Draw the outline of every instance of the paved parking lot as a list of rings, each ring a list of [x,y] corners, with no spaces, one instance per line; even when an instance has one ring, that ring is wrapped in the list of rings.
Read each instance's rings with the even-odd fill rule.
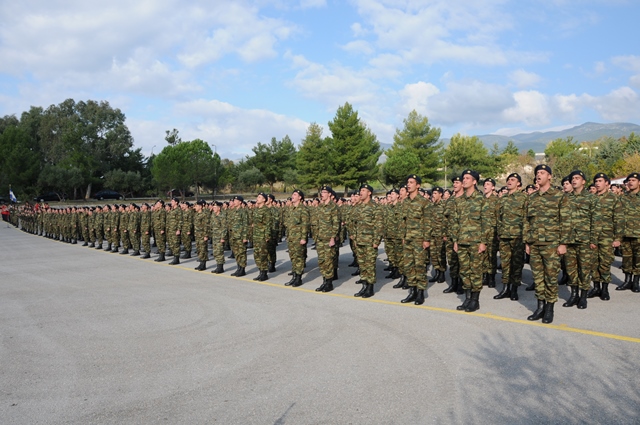
[[[557,307],[553,325],[525,321],[536,304],[532,293],[521,290],[521,301],[492,300],[498,290],[485,288],[480,297],[481,309],[476,313],[461,313],[454,309],[461,302],[456,295],[442,294],[445,284],[430,285],[425,306],[401,305],[405,292],[391,287],[393,282],[382,278],[384,263],[380,260],[375,298],[364,300],[352,297],[359,288],[346,265],[352,260],[347,246],[342,249],[338,286],[330,295],[313,291],[321,282],[314,251],[310,251],[305,284],[299,288],[286,287],[288,264],[285,244],[279,245],[277,271],[266,283],[253,282],[258,270],[250,260],[244,279],[228,276],[236,268],[228,261],[225,275],[194,271],[197,259],[185,260],[177,266],[70,245],[27,234],[4,224],[0,228],[0,422],[4,424],[94,423],[289,424],[556,423],[640,423],[640,382],[637,365],[640,360],[639,294],[611,290],[611,301],[590,300],[587,310]],[[561,297],[568,298],[568,290],[562,286]],[[620,283],[620,272],[616,269],[615,285]]]

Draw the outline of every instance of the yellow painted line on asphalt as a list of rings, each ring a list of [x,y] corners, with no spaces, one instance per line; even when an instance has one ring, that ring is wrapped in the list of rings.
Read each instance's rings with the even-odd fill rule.
[[[365,299],[349,295],[332,292],[328,293],[316,292],[315,289],[310,289],[298,287],[285,286],[281,283],[263,282],[253,280],[249,278],[231,276],[227,274],[216,274],[216,276],[240,280],[250,283],[274,287],[284,289],[306,292],[318,295],[325,295],[347,299],[395,306],[407,308],[414,308],[438,312],[483,318],[524,325],[557,330],[610,339],[635,343],[640,343],[640,338],[595,331],[567,326],[566,324],[546,324],[536,321],[531,321],[501,316],[490,313],[466,312],[457,310],[425,305],[403,304],[399,302],[370,298]],[[191,267],[185,267],[181,264],[171,266],[168,259],[167,262],[155,263],[178,269],[187,270],[198,273],[202,273],[202,271],[198,271]],[[125,256],[134,259],[142,259],[139,257]],[[197,257],[193,265],[198,263]],[[153,263],[153,258],[148,260]],[[204,271],[210,273],[209,269]],[[102,250],[95,250],[99,252]]]

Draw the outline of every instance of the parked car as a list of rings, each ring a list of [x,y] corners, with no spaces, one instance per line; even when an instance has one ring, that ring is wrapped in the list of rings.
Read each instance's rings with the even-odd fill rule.
[[[174,197],[181,197],[182,195],[179,189],[173,189],[167,192],[167,197],[171,198]],[[189,191],[185,191],[185,197],[192,197],[196,195],[193,192]]]
[[[123,195],[116,191],[110,190],[105,189],[97,192],[94,194],[93,198],[98,200],[111,199],[117,199],[121,200],[125,198],[124,197]]]
[[[37,202],[60,201],[64,201],[66,198],[66,194],[53,191],[49,191],[51,192],[46,192],[39,195],[33,198],[34,201]]]

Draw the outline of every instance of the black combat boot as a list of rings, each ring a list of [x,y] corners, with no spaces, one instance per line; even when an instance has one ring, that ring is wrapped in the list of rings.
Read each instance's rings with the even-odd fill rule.
[[[81,245],[84,247],[89,245],[87,241],[83,241],[85,242]]]
[[[513,284],[512,285],[510,297],[510,300],[514,301],[518,301],[519,300],[518,291],[519,285]]]
[[[323,278],[323,281],[320,287],[316,288],[315,291],[318,292],[324,292],[324,290],[326,286],[328,281],[327,280],[324,276]]]
[[[232,251],[230,256],[227,258],[231,259],[235,259],[235,257],[233,251]]]
[[[640,292],[640,275],[636,275],[633,277],[633,281],[632,292],[636,293]]]
[[[602,282],[602,289],[600,294],[600,298],[601,300],[606,301],[610,300],[610,297],[608,289],[609,284],[607,283]]]
[[[393,265],[390,263],[382,270],[385,271],[391,271],[393,269]]]
[[[456,290],[456,294],[458,295],[462,295],[466,293],[465,292],[463,282],[461,277],[458,277],[458,285]]]
[[[103,249],[103,245],[101,244],[96,243],[96,245],[95,249],[97,250],[101,250]]]
[[[532,282],[532,283],[524,289],[527,291],[534,291],[535,289],[535,282]]]
[[[588,292],[587,290],[581,289],[579,299],[577,304],[577,308],[580,309],[586,309],[587,307],[587,296]]]
[[[138,256],[140,255],[140,251],[138,250],[134,250],[132,254],[130,255],[133,256]]]
[[[128,248],[125,247],[121,253],[119,254],[124,255],[130,254],[129,253],[129,252]]]
[[[206,269],[205,262],[200,261],[198,266],[194,268],[194,270],[201,271],[205,270]]]
[[[369,298],[373,296],[375,292],[374,291],[374,284],[368,283],[366,283],[366,286],[365,291],[362,295],[361,297],[364,298]]]
[[[273,263],[269,263],[268,273],[272,273],[276,272],[275,264]]]
[[[333,276],[331,280],[337,280],[338,278],[338,267],[335,267],[334,270]]]
[[[146,259],[150,258],[150,253],[145,251],[145,254],[140,258],[142,259]]]
[[[633,275],[629,274],[630,273],[625,273],[625,280],[623,284],[622,285],[615,288],[618,291],[626,290],[631,289],[633,282]]]
[[[413,302],[416,300],[417,296],[417,290],[416,286],[409,286],[408,293],[407,297],[405,299],[401,300],[401,303],[406,303]]]
[[[596,281],[594,281],[594,287],[590,289],[588,293],[587,294],[587,298],[592,298],[600,296],[601,292],[601,289],[600,282]]]
[[[168,264],[172,265],[176,265],[180,264],[180,262],[179,255],[174,255],[174,256],[173,260]]]
[[[352,276],[356,276],[360,275],[360,269],[359,267],[352,273],[351,274]]]
[[[252,280],[257,281],[264,281],[268,280],[267,270],[260,270],[259,275],[255,278]]]
[[[191,257],[191,251],[189,250],[190,251],[185,251],[183,255],[180,257],[183,259],[190,259]]]
[[[355,297],[361,297],[365,292],[367,288],[367,282],[363,280],[362,287],[359,292],[355,293],[354,296]]]
[[[577,305],[579,298],[578,287],[576,286],[571,286],[571,292],[569,300],[563,304],[563,307],[571,307]]]
[[[445,271],[441,271],[443,270],[439,271],[438,270],[438,274],[436,282],[439,283],[444,283],[446,280],[445,275]]]
[[[291,286],[296,279],[297,274],[293,272],[292,271],[292,276],[291,280],[285,283],[285,286]]]
[[[471,299],[471,290],[469,289],[467,290],[465,290],[465,298],[464,302],[460,305],[455,308],[458,310],[466,310],[468,307],[470,303]]]
[[[447,288],[443,290],[443,293],[451,293],[456,291],[459,279],[459,278],[452,277],[451,279],[451,283]]]
[[[95,244],[92,242],[87,246],[90,248],[95,248]]]
[[[527,320],[531,321],[535,321],[539,320],[544,317],[546,302],[543,300],[538,300],[537,304],[537,308],[533,313],[533,314],[527,317]]]
[[[487,277],[488,283],[488,288],[494,288],[496,287],[495,274],[488,274],[488,279]]]
[[[239,267],[237,272],[236,277],[241,277],[246,275],[245,267]]]
[[[153,261],[157,262],[161,262],[166,261],[165,258],[165,254],[164,252],[160,252],[158,258],[157,258]]]
[[[302,274],[296,274],[296,277],[294,281],[291,285],[293,287],[298,287],[302,285],[303,285],[302,279]]]
[[[387,279],[394,279],[394,277],[393,277],[397,268],[396,268],[392,266],[391,267],[389,270],[391,272],[384,276]]]
[[[401,276],[399,281],[397,284],[393,285],[393,288],[398,289],[403,287],[406,281],[406,276],[402,275]]]
[[[417,305],[421,305],[424,303],[425,299],[425,290],[423,289],[417,289],[417,292],[414,304]]]
[[[354,257],[353,261],[347,266],[350,267],[358,267],[358,263],[355,257]]]
[[[325,288],[321,291],[325,293],[326,293],[330,292],[334,290],[333,282],[332,279],[328,279]]]
[[[493,297],[495,299],[503,299],[509,297],[510,297],[513,286],[510,284],[504,284],[503,286],[503,290],[498,294]]]
[[[569,277],[566,271],[562,270],[562,276],[558,282],[558,285],[565,285],[569,284]]]
[[[465,307],[465,312],[472,312],[476,311],[480,309],[479,300],[480,291],[476,292],[472,292],[471,295],[471,299],[467,307],[466,309]]]
[[[549,324],[553,322],[554,316],[554,304],[556,303],[546,303],[545,308],[544,317],[543,315],[542,323]]]
[[[427,281],[431,283],[438,281],[440,272],[439,270],[435,270],[434,268],[434,274],[432,278]]]
[[[217,264],[216,267],[217,268],[213,270],[212,273],[216,274],[220,274],[224,272],[224,269],[223,264]]]
[[[393,273],[390,278],[393,279],[398,279],[402,276],[399,271],[399,269],[398,267],[394,267]]]

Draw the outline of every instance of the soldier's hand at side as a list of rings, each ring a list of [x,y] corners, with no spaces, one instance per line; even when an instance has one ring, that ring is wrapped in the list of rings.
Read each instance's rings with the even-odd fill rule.
[[[567,250],[566,245],[562,244],[560,245],[559,245],[557,249],[557,253],[560,255],[565,255]]]
[[[329,242],[329,246],[331,247],[335,246],[335,238],[332,237]]]
[[[527,255],[530,255],[530,248],[529,244],[525,244],[525,251]]]
[[[458,251],[458,246],[457,242],[454,242],[453,250],[457,253]]]
[[[597,249],[597,245],[592,243],[590,245],[590,249]]]
[[[486,244],[482,243],[479,244],[478,253],[482,253],[486,251]]]
[[[305,245],[307,243],[306,240],[302,239],[301,241],[300,239],[300,244],[303,245]]]
[[[617,240],[613,242],[612,246],[615,248],[620,247],[621,244],[620,241]]]
[[[427,250],[430,246],[430,242],[428,241],[423,241],[422,245],[423,249]]]

